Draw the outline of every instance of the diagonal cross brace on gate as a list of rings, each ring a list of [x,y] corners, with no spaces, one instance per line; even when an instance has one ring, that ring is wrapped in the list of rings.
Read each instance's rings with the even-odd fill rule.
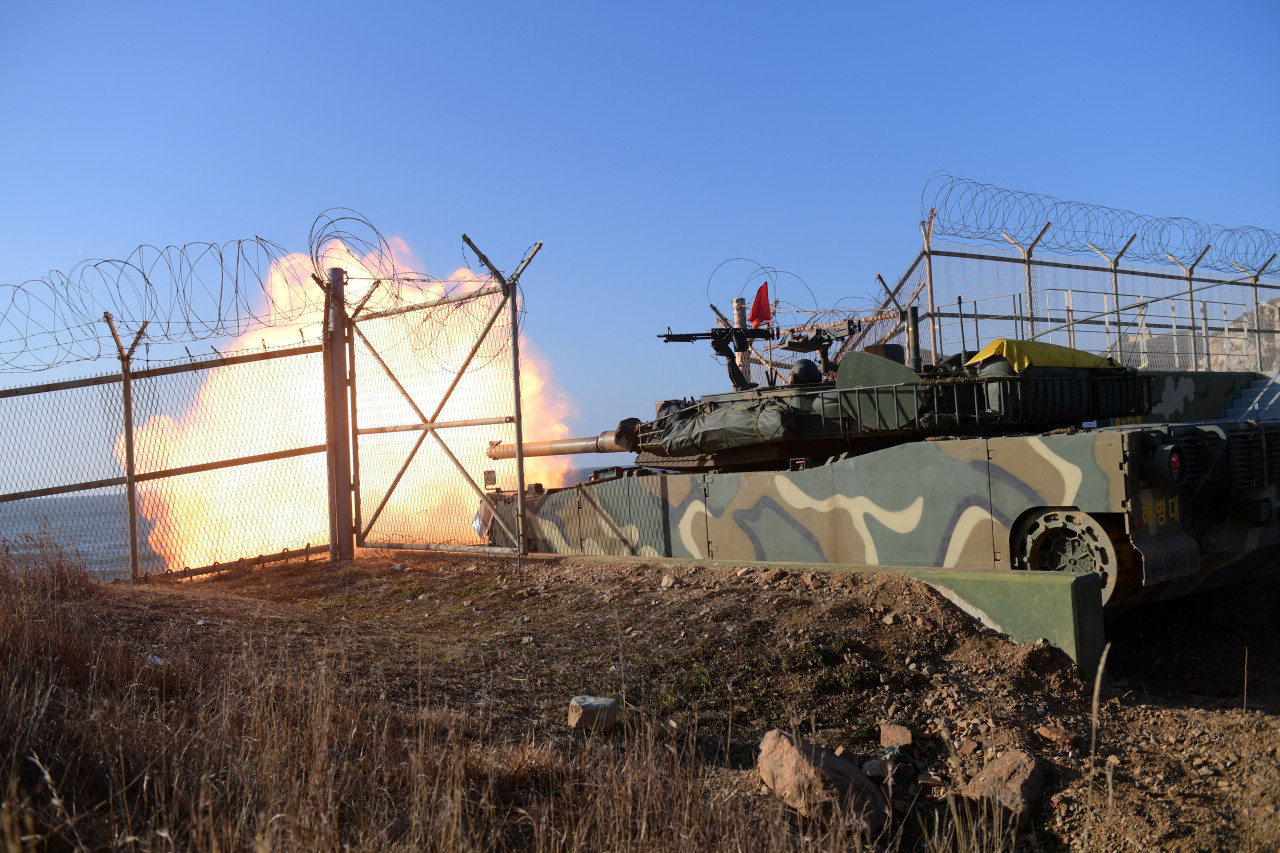
[[[360,501],[355,502],[355,536],[357,545],[363,546],[428,436],[432,436],[442,451],[489,512],[490,516],[512,543],[510,549],[524,554],[523,525],[524,472],[522,459],[517,459],[517,506],[516,529],[512,530],[497,512],[488,494],[476,482],[439,433],[443,429],[514,423],[517,442],[521,440],[517,286],[520,276],[542,246],[541,241],[532,248],[509,278],[503,276],[464,234],[464,240],[490,272],[497,285],[464,294],[455,294],[423,302],[358,316],[378,284],[376,280],[349,318],[351,374],[354,378],[354,348],[357,337],[418,418],[418,423],[360,429],[356,423],[355,381],[350,382],[351,436],[358,436],[416,431],[420,433],[372,514],[367,519],[362,517]],[[501,293],[502,298],[488,316],[470,350],[429,417],[425,413],[359,327],[359,323],[493,295]],[[498,417],[447,421],[437,420],[505,308],[509,311],[512,328],[512,362],[514,409],[512,414]],[[352,474],[355,493],[359,496],[359,456],[356,452]],[[457,546],[466,550],[474,550],[477,546]]]

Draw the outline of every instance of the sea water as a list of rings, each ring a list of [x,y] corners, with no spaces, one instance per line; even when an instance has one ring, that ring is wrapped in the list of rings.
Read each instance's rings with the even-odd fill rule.
[[[127,579],[130,573],[127,503],[122,489],[110,489],[0,503],[0,541],[12,554],[21,555],[40,550],[42,541],[52,542],[82,563],[94,575],[104,580]],[[148,547],[146,540],[153,525],[139,515],[140,568],[143,573],[164,572],[164,560]]]

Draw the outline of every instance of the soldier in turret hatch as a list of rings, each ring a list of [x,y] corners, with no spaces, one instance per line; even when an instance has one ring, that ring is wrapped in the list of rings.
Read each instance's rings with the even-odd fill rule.
[[[794,363],[791,374],[791,385],[796,386],[804,386],[821,384],[824,378],[816,362],[806,358],[801,358]]]

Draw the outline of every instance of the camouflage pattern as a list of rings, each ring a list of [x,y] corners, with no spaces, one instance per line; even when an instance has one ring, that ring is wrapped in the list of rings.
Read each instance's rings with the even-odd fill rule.
[[[912,442],[798,471],[694,474],[641,474],[549,492],[527,501],[530,550],[542,553],[684,558],[739,562],[775,562],[883,568],[915,568],[989,572],[1017,570],[1011,551],[1018,521],[1055,508],[1075,508],[1100,521],[1110,531],[1124,584],[1122,594],[1111,606],[1175,594],[1246,575],[1280,554],[1280,534],[1275,524],[1231,516],[1215,518],[1206,509],[1204,481],[1173,485],[1146,482],[1137,462],[1144,438],[1190,446],[1200,439],[1195,425],[1175,427],[1118,427],[1044,434]],[[1276,498],[1275,487],[1264,482],[1247,494],[1267,507]],[[1272,423],[1277,444],[1280,448],[1280,423]],[[510,504],[500,504],[499,512],[513,513]]]
[[[1117,419],[1112,423],[1121,424],[1167,422],[1182,422],[1220,418],[1251,382],[1265,377],[1261,374],[1250,372],[1197,372],[1143,371],[1154,379],[1154,400],[1151,412],[1145,416]]]
[[[1092,512],[1122,512],[1125,489],[1119,435],[1097,434],[960,439],[907,444],[801,471],[634,476],[553,492],[527,502],[533,549],[544,552],[727,560],[988,569],[1008,561],[1006,542],[1013,522],[1031,506],[1076,506]]]

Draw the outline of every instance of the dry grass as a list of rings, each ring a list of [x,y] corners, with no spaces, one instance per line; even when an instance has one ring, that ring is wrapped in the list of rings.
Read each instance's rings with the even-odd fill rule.
[[[236,648],[193,653],[185,660],[162,660],[103,616],[130,591],[98,585],[57,545],[43,539],[0,551],[0,732],[0,849],[6,853],[38,849],[363,850],[856,850],[865,847],[852,822],[839,817],[806,824],[780,804],[749,808],[735,800],[734,785],[709,784],[716,774],[733,773],[698,751],[694,736],[632,718],[616,735],[557,739],[544,734],[505,740],[486,722],[434,705],[424,686],[412,707],[351,688],[339,647],[307,656],[265,635]],[[879,849],[1010,850],[1011,838],[953,802],[934,823],[877,839]]]

